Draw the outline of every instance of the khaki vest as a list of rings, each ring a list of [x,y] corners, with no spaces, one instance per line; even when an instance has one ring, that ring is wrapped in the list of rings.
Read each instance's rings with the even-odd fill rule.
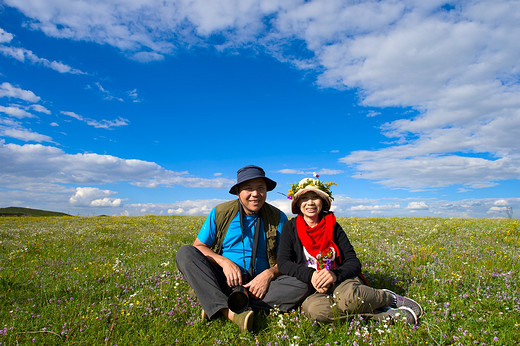
[[[266,234],[266,242],[267,256],[270,267],[273,267],[277,262],[277,232],[280,219],[280,210],[273,206],[265,202],[259,214],[263,222],[264,230]],[[216,234],[215,240],[211,248],[216,254],[221,254],[223,241],[232,220],[239,213],[239,200],[237,199],[217,205],[215,208]]]

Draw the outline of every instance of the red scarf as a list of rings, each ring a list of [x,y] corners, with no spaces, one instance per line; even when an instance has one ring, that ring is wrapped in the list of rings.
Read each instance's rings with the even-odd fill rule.
[[[315,227],[309,227],[305,222],[303,215],[299,214],[296,219],[296,227],[298,236],[307,252],[318,261],[317,266],[318,270],[325,268],[328,269],[335,269],[335,262],[340,263],[340,257],[339,250],[333,239],[333,230],[336,223],[336,219],[334,213],[327,213]]]

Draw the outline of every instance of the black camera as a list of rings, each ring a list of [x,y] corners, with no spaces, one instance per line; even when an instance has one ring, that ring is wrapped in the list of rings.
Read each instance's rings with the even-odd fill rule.
[[[244,311],[248,308],[249,304],[249,293],[246,287],[240,285],[233,288],[231,293],[228,297],[228,308],[235,313],[238,314]]]

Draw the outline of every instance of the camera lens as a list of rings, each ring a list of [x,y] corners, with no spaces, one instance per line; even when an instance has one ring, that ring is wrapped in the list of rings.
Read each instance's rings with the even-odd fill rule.
[[[229,309],[235,313],[240,313],[246,310],[249,304],[249,300],[248,293],[247,289],[242,286],[235,286],[232,291],[228,298],[228,305]]]

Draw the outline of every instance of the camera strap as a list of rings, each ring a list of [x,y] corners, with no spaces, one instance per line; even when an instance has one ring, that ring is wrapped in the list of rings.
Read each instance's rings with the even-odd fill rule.
[[[261,218],[260,217],[260,213],[259,211],[257,218],[254,231],[253,244],[251,259],[249,268],[248,273],[252,279],[255,275],[255,268],[254,270],[256,258],[259,239],[260,229]],[[244,236],[245,238],[244,229],[244,224],[243,220],[244,216],[244,212],[242,204],[238,201],[239,205],[240,225],[241,225],[242,239],[243,250],[244,260],[244,269],[245,267],[245,253]]]

